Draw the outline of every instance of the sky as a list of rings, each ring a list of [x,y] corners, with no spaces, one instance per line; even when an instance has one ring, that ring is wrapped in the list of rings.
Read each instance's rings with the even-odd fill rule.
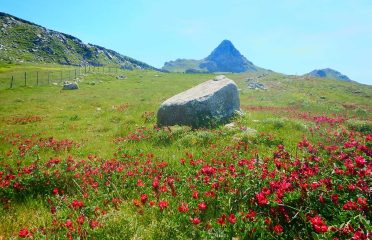
[[[84,42],[100,45],[160,68],[167,61],[179,58],[200,59],[206,57],[224,39],[230,40],[240,52],[257,66],[288,74],[304,74],[314,69],[333,68],[359,82],[372,85],[372,0],[189,0],[185,1],[169,0],[36,0],[0,0],[0,11],[8,13],[54,30],[70,34],[79,38]]]

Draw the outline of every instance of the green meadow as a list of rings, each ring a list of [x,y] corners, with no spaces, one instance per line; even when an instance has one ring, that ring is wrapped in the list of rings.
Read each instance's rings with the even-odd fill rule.
[[[63,90],[59,80],[55,84],[44,82],[40,86],[16,84],[14,88],[9,88],[10,75],[19,74],[21,80],[23,72],[48,72],[66,70],[66,66],[52,65],[12,65],[2,64],[0,70],[0,172],[11,172],[16,175],[22,167],[35,163],[43,165],[54,158],[67,159],[70,155],[75,159],[88,161],[90,155],[101,162],[115,158],[121,159],[119,155],[138,156],[153,154],[156,161],[166,162],[170,172],[179,171],[181,179],[188,174],[179,161],[187,154],[195,155],[195,159],[207,157],[209,152],[242,142],[248,144],[247,158],[255,157],[259,159],[270,158],[279,145],[284,145],[291,155],[297,154],[298,144],[304,137],[313,142],[325,141],[328,128],[324,128],[325,134],[311,134],[311,130],[322,124],[315,119],[321,116],[330,119],[342,119],[330,128],[336,131],[354,131],[364,135],[372,133],[371,119],[372,87],[352,82],[315,78],[308,79],[274,73],[264,74],[258,73],[224,74],[237,83],[240,94],[241,108],[245,115],[232,119],[233,127],[220,126],[212,129],[193,129],[181,126],[160,129],[156,128],[156,112],[161,103],[169,97],[214,77],[217,74],[199,74],[165,73],[146,70],[122,70],[118,72],[82,73],[78,76],[79,90]],[[198,229],[188,225],[188,217],[184,226],[176,224],[172,213],[151,211],[140,214],[132,202],[135,194],[119,186],[114,190],[96,189],[97,196],[114,196],[120,199],[120,205],[106,208],[107,213],[97,217],[98,228],[91,222],[79,233],[75,224],[73,232],[70,227],[51,227],[53,220],[59,221],[58,226],[65,226],[60,222],[75,218],[67,204],[58,205],[56,214],[50,214],[49,199],[55,197],[50,193],[53,188],[64,189],[67,199],[83,199],[84,188],[67,173],[58,184],[48,183],[48,178],[40,178],[36,183],[25,177],[21,184],[37,190],[24,192],[2,187],[0,191],[0,239],[11,239],[20,237],[20,230],[26,228],[35,239],[62,239],[71,235],[74,239],[179,239],[204,238],[249,239],[250,234],[240,238],[237,229],[223,231],[219,234],[202,227]],[[101,198],[86,199],[82,214],[91,219],[94,205],[106,206]],[[46,141],[51,138],[58,141],[67,140],[73,142],[72,147],[58,146],[57,150],[51,147],[42,147],[40,139]],[[266,85],[267,90],[248,89],[247,77]],[[20,146],[26,146],[28,138],[32,144],[22,156]],[[290,234],[281,237],[295,236],[295,229],[288,227]],[[252,238],[260,239],[271,236],[261,233]],[[309,232],[298,232],[301,238]],[[122,81],[116,76],[126,76]],[[215,220],[210,220],[213,229]],[[58,198],[62,203],[64,198]]]

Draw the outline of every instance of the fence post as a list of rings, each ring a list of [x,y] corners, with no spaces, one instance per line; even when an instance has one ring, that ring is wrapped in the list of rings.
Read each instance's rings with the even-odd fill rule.
[[[37,87],[39,84],[39,75],[37,71]]]
[[[60,73],[60,78],[61,84],[63,81],[62,77],[63,73],[62,70]]]
[[[27,86],[27,74],[25,71],[24,76],[24,86]]]
[[[69,69],[69,82],[71,79],[71,71]]]
[[[48,72],[48,85],[50,85],[50,72]]]
[[[75,80],[77,76],[77,74],[76,76],[77,70],[75,68]]]
[[[14,88],[13,87],[14,76],[12,76],[10,84],[10,89]]]

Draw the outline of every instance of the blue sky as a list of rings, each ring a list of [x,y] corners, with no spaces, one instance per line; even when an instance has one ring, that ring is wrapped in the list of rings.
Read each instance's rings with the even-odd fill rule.
[[[201,59],[205,57],[224,39],[230,39],[241,53],[258,66],[289,74],[303,74],[315,69],[331,67],[362,83],[372,84],[372,0],[200,0],[177,1],[173,0],[65,0],[61,1],[41,0],[0,0],[0,11],[9,13],[54,30],[74,35],[87,43],[93,43],[109,48],[157,67],[161,67],[165,61],[181,58]]]

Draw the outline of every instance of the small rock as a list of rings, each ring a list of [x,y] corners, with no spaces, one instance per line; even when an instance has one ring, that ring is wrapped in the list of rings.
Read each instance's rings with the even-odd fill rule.
[[[248,82],[248,87],[249,89],[260,90],[267,90],[267,89],[264,84],[257,82],[250,82],[249,84]]]
[[[71,83],[65,82],[63,86],[63,90],[74,90],[79,89],[78,84],[76,83]]]
[[[256,134],[257,132],[257,130],[250,128],[244,127],[246,128],[242,128],[241,130],[246,133],[249,134]]]
[[[235,110],[234,113],[234,115],[240,117],[244,116],[244,112],[240,110]]]
[[[125,79],[128,77],[124,75],[120,75],[116,77],[116,79],[121,80]]]
[[[229,123],[223,126],[226,127],[224,128],[231,130],[235,128],[236,128],[236,124],[234,122],[230,122],[232,123]]]
[[[225,79],[227,78],[223,75],[218,75],[220,76],[217,76],[212,80],[216,81],[220,81]]]

